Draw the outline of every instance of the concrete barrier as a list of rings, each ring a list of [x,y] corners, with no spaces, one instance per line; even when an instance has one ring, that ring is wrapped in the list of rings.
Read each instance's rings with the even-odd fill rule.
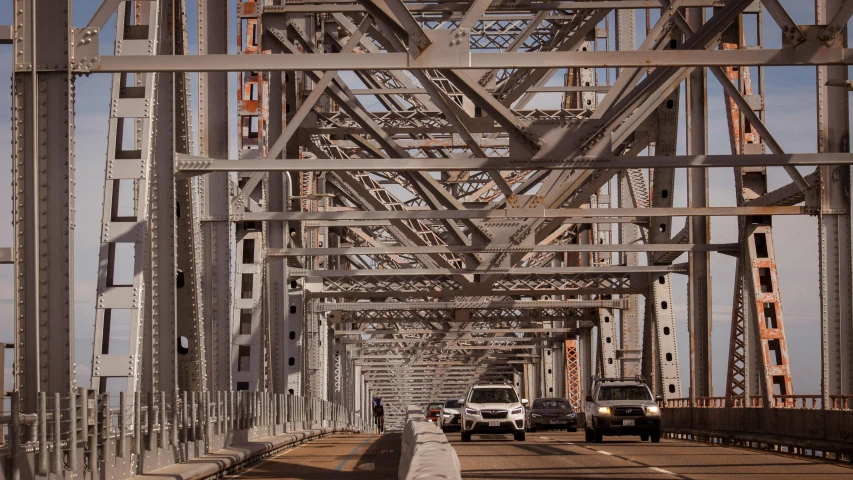
[[[421,409],[416,406],[409,406],[406,421],[403,432],[400,464],[398,474],[398,480],[417,480],[436,479],[461,480],[461,467],[456,453],[438,426],[426,420]]]

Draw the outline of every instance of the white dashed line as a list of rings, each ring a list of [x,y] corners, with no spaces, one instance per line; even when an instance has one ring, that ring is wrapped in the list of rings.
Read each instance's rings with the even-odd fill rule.
[[[607,455],[613,455],[612,453],[606,452],[607,451],[595,450],[599,453]]]
[[[550,438],[546,437],[544,437],[540,436],[539,438],[546,440],[550,440]]]
[[[672,472],[661,468],[655,467],[649,467],[650,469],[664,474],[674,475],[676,474]]]

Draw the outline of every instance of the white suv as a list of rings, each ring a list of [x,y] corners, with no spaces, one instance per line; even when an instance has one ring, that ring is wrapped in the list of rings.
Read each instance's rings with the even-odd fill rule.
[[[506,434],[511,433],[517,441],[525,441],[525,411],[526,399],[520,399],[514,388],[509,385],[501,384],[485,385],[472,386],[466,397],[463,409],[461,431],[461,438],[463,442],[470,442],[472,434]]]

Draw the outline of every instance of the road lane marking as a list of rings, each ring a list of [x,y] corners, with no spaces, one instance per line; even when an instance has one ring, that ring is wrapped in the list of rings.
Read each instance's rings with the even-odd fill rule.
[[[335,469],[335,471],[341,471],[344,466],[357,451],[374,436],[370,436],[361,443],[354,448],[341,462]]]
[[[544,437],[540,436],[539,438],[546,440],[551,440],[550,438],[546,437]]]
[[[599,453],[607,455],[613,455],[612,453],[604,451],[599,450],[595,450]]]
[[[650,469],[664,474],[675,475],[675,473],[658,467],[649,467]]]

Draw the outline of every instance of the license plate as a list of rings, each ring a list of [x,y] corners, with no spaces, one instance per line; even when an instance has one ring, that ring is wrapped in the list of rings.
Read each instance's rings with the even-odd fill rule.
[[[635,426],[635,420],[631,419],[625,419],[627,420],[623,420],[623,426]]]
[[[563,423],[559,420],[551,420],[550,423],[553,424],[558,424]]]
[[[490,421],[489,424],[490,427],[499,427],[501,423],[502,422],[496,421]]]

